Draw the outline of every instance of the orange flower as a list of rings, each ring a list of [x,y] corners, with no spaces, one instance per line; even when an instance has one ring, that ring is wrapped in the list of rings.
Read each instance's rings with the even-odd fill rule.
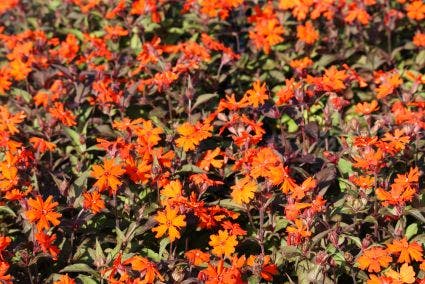
[[[162,128],[156,127],[155,128],[151,120],[142,120],[141,125],[135,129],[135,133],[137,136],[137,142],[144,147],[146,147],[150,149],[155,146],[161,141],[161,136],[159,135],[164,132]]]
[[[19,181],[18,170],[15,166],[9,165],[5,163],[1,163],[0,168],[0,191],[4,191],[9,192],[14,189],[18,184]]]
[[[206,189],[211,186],[215,186],[223,184],[223,182],[214,180],[211,180],[205,173],[202,173],[198,174],[192,174],[189,178],[195,185],[201,188],[205,188]]]
[[[283,28],[277,19],[272,19],[270,20],[263,20],[258,23],[254,26],[253,30],[249,32],[249,37],[253,40],[254,44],[257,48],[262,48],[267,55],[270,51],[271,47],[278,44],[284,40],[282,36],[284,32]]]
[[[19,1],[21,0],[4,0],[0,2],[0,15],[19,4]]]
[[[359,168],[364,170],[368,173],[372,173],[380,171],[378,170],[383,166],[383,162],[384,154],[379,148],[376,152],[372,149],[368,149],[363,152],[362,151],[362,156],[357,156],[352,158],[356,161],[353,165],[354,167]]]
[[[76,56],[79,50],[79,44],[77,39],[75,35],[71,34],[68,34],[64,42],[62,42],[57,52],[60,57],[68,63],[70,63]]]
[[[254,107],[254,108],[258,108],[259,105],[264,103],[268,98],[266,85],[265,83],[261,84],[262,83],[258,80],[253,84],[253,88],[247,91],[241,101],[243,103],[245,103]]]
[[[142,118],[137,118],[139,119],[132,120],[126,117],[125,117],[121,120],[115,120],[112,124],[113,128],[123,132],[129,132],[130,134],[136,131],[141,129],[140,124],[143,120]]]
[[[9,273],[8,275],[7,272],[10,266],[7,262],[3,261],[0,261],[0,282],[2,282],[4,284],[13,284],[12,277]]]
[[[198,122],[194,125],[189,123],[190,122],[185,122],[177,128],[177,131],[180,136],[176,141],[176,146],[183,148],[184,151],[194,150],[196,146],[200,144],[201,141],[211,136],[212,126],[208,123],[200,124],[202,123]]]
[[[210,236],[210,240],[209,245],[213,247],[212,253],[217,256],[220,257],[223,255],[230,257],[230,255],[234,253],[235,249],[235,247],[238,243],[238,242],[235,235],[229,235],[228,231],[226,230],[219,230],[218,234],[216,236],[215,234]]]
[[[392,205],[404,205],[407,201],[411,201],[416,193],[416,189],[419,178],[419,173],[418,168],[411,168],[408,174],[403,174],[405,175],[398,174],[397,177],[391,185],[391,190],[388,192],[381,188],[376,189],[376,195],[378,199],[382,201],[385,206]]]
[[[295,222],[295,226],[291,226],[286,228],[287,233],[288,231],[288,236],[287,241],[288,245],[299,245],[306,238],[310,237],[311,233],[308,229],[304,224],[304,222],[300,219],[296,219]]]
[[[166,207],[164,211],[160,211],[154,219],[160,224],[151,230],[156,233],[156,238],[161,238],[168,230],[168,236],[171,242],[173,242],[181,237],[179,229],[186,226],[185,215],[178,215],[178,209],[174,209]]]
[[[281,188],[282,192],[286,194],[292,190],[296,187],[296,183],[293,178],[289,176],[289,171],[288,167],[282,167],[284,171],[283,174],[283,182],[280,188]]]
[[[202,160],[199,161],[197,165],[200,168],[206,171],[209,171],[210,169],[210,165],[211,165],[216,168],[221,168],[223,165],[223,160],[219,160],[214,158],[218,156],[222,153],[221,152],[220,148],[217,147],[216,149],[212,150],[208,150]]]
[[[253,27],[250,28],[249,34],[249,38],[253,41],[254,45],[257,49],[263,49],[264,53],[268,54],[272,46],[276,45],[284,40],[282,36],[284,32],[284,30],[273,10],[272,5],[265,5],[262,10],[257,8],[254,15],[250,17],[249,21],[253,23]]]
[[[295,93],[296,90],[301,87],[301,82],[295,82],[295,81],[294,77],[290,79],[285,79],[285,86],[280,89],[277,93],[276,95],[278,99],[276,102],[276,105],[280,106],[287,103],[294,97]]]
[[[139,256],[134,256],[122,262],[124,265],[131,264],[132,269],[139,272],[143,275],[143,281],[141,282],[136,282],[139,283],[146,283],[146,284],[150,283],[154,283],[155,278],[159,278],[161,281],[165,281],[164,280],[160,273],[157,269],[156,265],[147,259],[143,257]]]
[[[4,95],[6,91],[8,91],[9,90],[11,85],[12,85],[10,73],[6,66],[2,66],[1,68],[0,66],[0,95]]]
[[[56,235],[54,234],[50,236],[41,231],[37,233],[36,232],[35,237],[43,252],[46,253],[50,254],[52,256],[53,260],[57,260],[57,257],[60,251],[57,246],[53,245],[53,243],[56,239]]]
[[[209,254],[201,251],[202,250],[196,249],[192,249],[194,250],[187,251],[185,254],[186,257],[191,264],[196,266],[200,266],[201,264],[209,262],[210,256]]]
[[[53,196],[49,196],[45,202],[39,194],[36,199],[32,199],[32,198],[28,200],[28,204],[30,208],[25,214],[28,220],[32,223],[37,222],[36,226],[38,231],[42,231],[44,229],[48,230],[50,227],[49,223],[55,226],[59,225],[61,221],[57,220],[63,215],[52,210],[58,205],[58,202],[52,202]]]
[[[285,173],[283,167],[281,158],[277,154],[274,150],[268,147],[262,147],[256,154],[252,159],[251,166],[249,173],[253,178],[263,177],[271,180],[273,184],[279,184],[282,180]]]
[[[303,57],[303,58],[296,60],[295,59],[290,61],[289,65],[294,69],[301,70],[307,69],[309,67],[313,65],[313,61],[308,57]],[[286,78],[285,81],[288,81]],[[290,79],[293,80],[293,79],[294,78]],[[288,85],[288,83],[285,84]]]
[[[32,70],[30,66],[32,64],[29,61],[25,63],[19,59],[14,59],[9,65],[10,68],[9,72],[10,74],[15,80],[20,81],[26,79],[28,75]]]
[[[376,4],[376,0],[365,0],[363,1],[366,6],[371,6]]]
[[[368,270],[368,272],[380,272],[382,266],[382,268],[386,268],[391,263],[392,259],[388,252],[384,249],[380,247],[371,247],[364,251],[357,261],[358,267],[363,270]]]
[[[0,131],[6,131],[11,134],[15,134],[20,132],[19,131],[16,126],[16,125],[22,123],[26,116],[23,112],[16,113],[15,115],[11,114],[6,106],[0,105]]]
[[[272,263],[269,255],[267,255],[262,259],[261,266],[261,270],[260,274],[263,279],[269,282],[273,281],[273,276],[278,274],[278,270],[276,265]],[[253,255],[251,255],[247,260],[247,265],[254,267],[260,259],[260,257],[257,257]]]
[[[83,13],[87,13],[95,7],[100,3],[100,0],[72,0],[75,4],[79,6],[79,7]]]
[[[41,138],[36,137],[32,137],[28,140],[33,144],[33,146],[38,152],[43,153],[47,151],[52,151],[55,149],[56,145]]]
[[[29,64],[34,61],[31,53],[33,52],[34,44],[34,43],[30,41],[25,41],[27,42],[17,42],[15,46],[13,47],[13,51],[7,55],[7,58],[12,61],[13,60],[21,60],[26,63]]]
[[[350,176],[349,179],[351,182],[363,189],[368,189],[373,187],[375,182],[375,181],[374,177],[370,176],[363,176],[363,175],[358,177],[354,176]]]
[[[95,96],[95,98],[90,98],[90,103],[93,104],[98,103],[100,106],[105,107],[109,106],[112,104],[118,104],[123,96],[123,92],[112,87],[114,83],[111,78],[107,77],[105,77],[101,80],[96,80],[92,85]]]
[[[104,159],[103,163],[103,167],[99,165],[93,165],[92,169],[91,176],[97,179],[97,180],[94,186],[98,188],[100,193],[106,189],[109,188],[114,195],[117,192],[118,188],[122,183],[119,179],[120,176],[125,173],[125,170],[121,168],[121,166],[115,164],[113,159]]]
[[[150,178],[151,176],[152,169],[152,165],[149,161],[145,160],[146,159],[134,161],[132,157],[127,157],[125,161],[126,163],[126,172],[127,174],[133,182],[137,183],[141,182],[142,184],[146,184]]]
[[[411,187],[419,182],[419,170],[417,167],[413,167],[411,168],[410,168],[409,172],[405,174],[397,174],[397,176],[394,180],[394,184],[398,185],[396,186],[407,187]]]
[[[418,47],[425,47],[425,33],[417,32],[416,32],[414,37],[413,39],[413,43]],[[0,88],[0,94],[1,92],[1,86]]]
[[[75,280],[69,277],[67,273],[66,275],[61,275],[61,276],[58,280],[53,283],[54,284],[74,284],[76,283]]]
[[[214,284],[235,283],[243,283],[243,280],[241,278],[241,274],[238,268],[232,266],[232,267],[228,268],[224,266],[224,260],[220,259],[215,267],[209,263],[207,268],[199,272],[198,277],[199,280],[206,284]]]
[[[396,88],[398,88],[403,82],[398,73],[387,73],[389,74],[384,74],[380,79],[381,83],[376,89],[376,96],[379,100],[386,97],[394,92]]]
[[[20,200],[27,196],[31,191],[32,193],[32,188],[30,187],[25,191],[23,192],[17,189],[13,189],[7,192],[4,197],[7,200],[12,201],[16,200]]]
[[[279,8],[284,10],[288,10],[291,9],[292,11],[292,15],[299,21],[300,21],[304,20],[307,16],[310,8],[315,2],[312,0],[296,0],[298,1],[290,0],[280,0],[279,3]],[[319,3],[323,3],[321,2],[316,2]]]
[[[311,21],[307,21],[305,25],[298,25],[297,28],[297,38],[301,41],[311,45],[312,44],[316,42],[319,38],[319,33],[314,27]]]
[[[410,187],[405,188],[397,187],[392,187],[390,191],[385,191],[385,190],[381,188],[377,188],[376,191],[376,195],[379,200],[381,200],[384,206],[393,205],[404,205],[407,201],[411,201],[416,193],[416,191]]]
[[[55,82],[49,90],[40,90],[34,95],[33,99],[36,106],[41,106],[41,105],[46,108],[51,103],[58,100],[63,94],[64,89],[62,85],[62,81],[56,80]],[[55,91],[52,90],[55,85],[55,88],[59,87],[59,90],[55,90]]]
[[[353,145],[359,147],[366,147],[376,145],[378,138],[377,137],[361,136],[354,136],[353,139]]]
[[[325,73],[322,80],[326,91],[340,91],[345,89],[346,87],[344,83],[344,82],[348,77],[347,73],[343,70],[337,70],[336,65],[335,67],[334,65],[329,68],[325,70]]]
[[[124,27],[118,26],[107,26],[104,28],[106,33],[105,39],[112,39],[114,40],[120,37],[128,35],[128,31],[123,28]]]
[[[229,233],[229,234],[237,236],[242,236],[247,234],[247,231],[243,230],[238,223],[233,223],[229,221],[224,221],[222,224],[222,228],[228,231]]]
[[[304,198],[307,192],[313,189],[317,186],[317,183],[315,179],[311,177],[310,177],[305,180],[304,181],[301,186],[294,186],[296,187],[291,190],[290,196],[296,200],[300,200]]]
[[[258,187],[256,181],[251,178],[248,176],[245,177],[239,180],[237,180],[236,184],[231,187],[232,191],[231,194],[232,198],[236,203],[240,204],[249,203],[254,197],[255,192],[256,192]]]
[[[232,8],[236,8],[242,4],[244,0],[228,0],[224,1],[220,0],[200,0],[199,3],[201,7],[201,13],[204,14],[208,15],[210,17],[215,17],[220,16],[220,18],[224,20],[228,17],[229,13]]]
[[[225,46],[225,45],[211,37],[205,33],[202,33],[201,36],[202,43],[208,48],[212,50],[221,51],[223,52],[226,57],[227,55],[227,60],[238,59],[241,57],[237,54],[235,54],[231,48]]]
[[[391,268],[384,272],[385,276],[392,278],[392,283],[397,284],[402,284],[406,283],[408,284],[415,283],[416,278],[415,277],[415,273],[413,267],[408,265],[409,264],[405,263],[400,267],[400,272],[397,272],[392,269]]]
[[[422,0],[416,0],[414,1],[413,1],[406,6],[407,14],[408,17],[414,20],[420,21],[424,19],[425,17],[425,5]]]
[[[106,16],[104,17],[107,19],[111,19],[115,18],[117,14],[118,14],[125,9],[126,1],[127,0],[120,0],[112,10],[107,12]]]
[[[162,54],[163,50],[162,51],[162,46],[160,46],[161,40],[158,36],[154,36],[150,41],[145,41],[143,44],[142,49],[138,55],[136,59],[140,61],[139,67],[138,67],[129,74],[133,75],[138,74],[141,70],[145,68],[147,64],[152,63],[154,63],[158,62],[159,57],[158,56]],[[126,0],[122,0],[120,1],[124,1]]]
[[[397,129],[394,131],[394,135],[390,133],[385,133],[384,137],[381,140],[385,142],[390,142],[388,143],[398,151],[404,150],[405,149],[405,145],[410,141],[410,137],[405,135],[404,136],[404,131],[399,129]]]
[[[377,276],[372,274],[368,276],[371,277],[368,279],[367,284],[394,284],[393,278],[385,276]],[[401,282],[400,284],[402,284]]]
[[[364,78],[361,77],[354,69],[350,67],[346,64],[342,64],[343,68],[348,71],[349,75],[350,75],[351,79],[358,82],[360,88],[364,88],[368,85]]]
[[[131,14],[142,15],[150,15],[153,22],[158,23],[162,20],[161,19],[160,15],[157,10],[157,4],[158,0],[136,0],[132,2],[132,6],[130,12]]]
[[[161,190],[161,197],[163,197],[166,199],[173,198],[177,198],[182,196],[182,185],[180,181],[178,180],[173,180],[165,186],[163,190]]]
[[[262,122],[256,122],[251,120],[245,115],[240,116],[236,114],[234,114],[231,119],[231,121],[223,126],[220,130],[220,135],[226,127],[229,130],[231,134],[230,134],[235,143],[238,147],[242,147],[244,145],[253,144],[257,144],[261,140],[263,135],[265,131],[262,126]],[[233,126],[237,126],[236,128]]]
[[[331,106],[339,112],[346,106],[350,104],[351,103],[347,100],[346,100],[341,96],[335,95],[337,94],[332,93],[329,97],[329,100],[328,100]],[[331,86],[327,84],[326,89],[327,89]]]
[[[178,79],[179,75],[177,71],[176,72],[170,71],[166,71],[162,72],[157,72],[151,80],[151,84],[156,85],[158,90],[158,92],[160,92],[164,89],[169,87],[174,81]]]
[[[347,23],[351,24],[352,23],[356,20],[360,23],[364,25],[366,25],[368,24],[371,17],[370,16],[367,12],[367,11],[362,8],[358,7],[357,4],[353,3],[349,5],[349,10],[347,14],[344,19]]]
[[[98,191],[95,191],[91,192],[87,192],[83,193],[84,200],[83,203],[83,208],[88,209],[94,214],[101,212],[105,207],[105,204],[99,192]]]
[[[219,103],[218,110],[218,111],[222,111],[226,109],[233,111],[235,111],[239,109],[244,108],[248,106],[247,102],[242,100],[238,101],[236,101],[235,94],[232,93],[229,97],[229,95],[226,95],[225,99],[221,99]]]
[[[422,247],[418,242],[414,241],[409,244],[406,238],[405,236],[403,239],[397,240],[393,240],[393,242],[392,243],[387,245],[389,253],[397,255],[400,254],[398,261],[400,263],[405,263],[410,264],[411,260],[418,261],[422,261],[423,259],[422,255],[423,251]]]
[[[10,237],[0,236],[0,260],[3,260],[3,256],[2,254],[4,250],[5,250],[7,246],[8,247],[11,242],[12,241]]]
[[[126,267],[124,267],[124,264],[122,260],[122,254],[120,251],[113,261],[112,266],[105,268],[100,270],[101,275],[104,277],[108,276],[108,278],[109,282],[115,278],[116,274],[119,274],[121,278],[128,280],[128,276]],[[123,282],[115,281],[117,282],[111,282],[117,284]]]
[[[300,214],[303,209],[311,207],[311,204],[309,203],[304,203],[296,202],[292,204],[287,204],[284,206],[285,210],[285,216],[288,220],[293,221],[294,221],[298,218]]]
[[[357,112],[359,114],[368,115],[378,110],[379,108],[377,100],[373,100],[372,102],[368,103],[366,102],[362,103],[358,103],[355,107],[355,112]]]
[[[62,122],[64,125],[69,126],[74,126],[77,124],[75,115],[70,111],[64,109],[64,105],[60,102],[55,102],[53,107],[49,108],[49,112],[52,116],[53,117]]]

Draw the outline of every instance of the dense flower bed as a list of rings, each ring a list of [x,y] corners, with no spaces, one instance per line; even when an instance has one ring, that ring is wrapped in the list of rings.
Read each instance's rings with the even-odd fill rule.
[[[421,0],[185,0],[0,0],[0,283],[9,283],[309,283],[425,283],[424,231],[425,109],[425,3]]]

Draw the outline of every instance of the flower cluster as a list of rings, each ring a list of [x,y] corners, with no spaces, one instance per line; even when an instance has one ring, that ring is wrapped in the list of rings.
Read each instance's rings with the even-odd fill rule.
[[[240,0],[71,0],[65,1],[1,0],[0,11],[0,283],[228,283],[425,283],[425,218],[424,214],[425,128],[425,4],[420,0],[284,0],[262,1]]]

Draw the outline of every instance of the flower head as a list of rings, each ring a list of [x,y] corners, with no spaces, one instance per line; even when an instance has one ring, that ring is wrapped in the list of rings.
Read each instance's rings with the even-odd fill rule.
[[[171,242],[173,242],[181,237],[179,229],[186,226],[185,215],[178,215],[178,209],[174,209],[167,206],[164,211],[159,212],[155,219],[159,224],[158,226],[153,228],[152,231],[156,233],[156,238],[161,238],[168,230],[168,236]]]
[[[105,208],[105,204],[99,192],[98,191],[95,191],[91,192],[87,192],[83,193],[84,200],[83,202],[83,206],[85,209],[89,209],[91,212],[95,214],[101,212],[101,210]]]
[[[357,261],[358,267],[363,270],[367,270],[369,272],[380,272],[382,268],[386,268],[391,263],[392,259],[387,250],[386,250],[381,247],[371,247],[364,251]]]
[[[45,202],[39,194],[35,199],[29,199],[28,204],[30,208],[25,214],[28,220],[32,223],[36,223],[37,229],[38,231],[42,231],[44,229],[48,230],[50,227],[50,223],[55,226],[60,224],[59,218],[63,215],[62,214],[55,212],[54,209],[58,204],[58,202],[52,202],[53,197],[49,196]]]
[[[406,238],[402,238],[404,239],[397,240],[393,240],[392,244],[387,244],[388,250],[391,254],[399,255],[398,262],[401,263],[405,263],[410,264],[412,260],[417,261],[422,261],[423,259],[422,255],[423,251],[422,247],[418,242],[414,241],[409,243]]]
[[[103,166],[97,165],[93,165],[92,169],[91,176],[97,179],[97,180],[94,186],[98,188],[100,193],[106,189],[110,189],[111,193],[116,193],[119,186],[123,183],[119,179],[120,176],[125,173],[125,170],[121,168],[121,166],[115,164],[113,159],[104,159]]]
[[[219,230],[218,234],[216,236],[215,234],[210,236],[210,240],[209,245],[213,247],[212,253],[216,255],[221,257],[222,255],[229,256],[234,253],[235,250],[235,246],[239,243],[238,242],[235,235],[229,235],[229,234],[227,230]]]

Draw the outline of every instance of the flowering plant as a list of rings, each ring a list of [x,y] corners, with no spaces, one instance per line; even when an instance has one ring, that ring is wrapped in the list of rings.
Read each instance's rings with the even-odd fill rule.
[[[243,0],[1,0],[0,7],[0,283],[284,283],[425,283],[425,262],[423,248],[425,240],[424,192],[425,150],[425,4],[420,0],[283,0],[265,1]]]

